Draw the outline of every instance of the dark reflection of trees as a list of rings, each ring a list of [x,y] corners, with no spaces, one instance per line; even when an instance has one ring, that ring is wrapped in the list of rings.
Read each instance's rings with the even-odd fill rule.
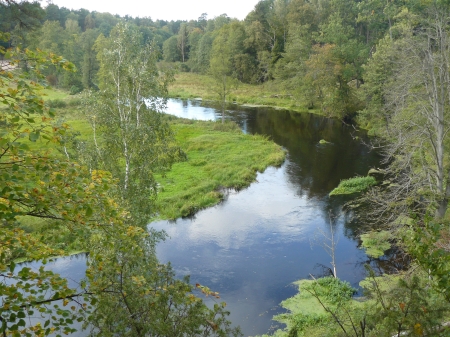
[[[288,180],[298,195],[317,201],[327,225],[334,218],[344,222],[344,232],[346,236],[355,239],[359,236],[358,222],[350,221],[351,213],[342,213],[342,207],[349,197],[328,197],[329,192],[338,185],[340,181],[357,175],[366,175],[370,168],[379,166],[380,156],[363,144],[362,140],[368,140],[363,132],[359,132],[335,119],[331,119],[307,113],[300,113],[268,108],[245,108],[230,104],[226,116],[238,123],[246,132],[266,135],[289,151],[286,169]],[[324,145],[319,144],[321,138],[331,143]],[[192,102],[195,106],[202,105],[202,103]],[[208,103],[209,108],[215,106]]]
[[[375,258],[367,257],[367,260],[362,261],[358,264],[363,265],[369,265],[376,275],[392,274],[396,274],[400,272],[408,269],[411,263],[411,257],[397,247],[393,247],[393,248],[386,251],[385,255],[379,258]]]
[[[379,163],[379,157],[359,141],[352,138],[352,132],[356,133],[352,128],[344,125],[338,120],[321,117],[310,114],[303,114],[284,111],[277,111],[265,108],[250,113],[247,122],[247,127],[250,132],[268,135],[276,142],[286,148],[289,152],[287,171],[289,176],[289,180],[296,189],[298,194],[310,198],[324,198],[343,179],[352,177],[356,174],[361,175],[366,175],[369,168]],[[319,145],[320,139],[324,139],[333,144]],[[362,138],[366,136],[363,134],[357,133]]]
[[[248,132],[268,135],[277,143],[287,149],[289,153],[286,171],[288,175],[288,179],[298,195],[317,200],[322,210],[324,219],[328,222],[330,217],[337,217],[341,214],[342,206],[348,199],[340,197],[328,197],[328,193],[339,184],[340,180],[349,178],[358,175],[366,175],[369,169],[379,165],[380,156],[368,148],[361,140],[366,140],[366,136],[363,132],[359,132],[335,119],[331,119],[306,113],[300,113],[263,108],[256,109],[242,109],[248,112],[245,116],[238,112],[231,113],[236,121],[241,125],[245,123]],[[345,231],[349,237],[356,238],[356,232],[353,227]],[[331,143],[324,145],[319,144],[321,138]],[[346,217],[345,224],[350,223]]]

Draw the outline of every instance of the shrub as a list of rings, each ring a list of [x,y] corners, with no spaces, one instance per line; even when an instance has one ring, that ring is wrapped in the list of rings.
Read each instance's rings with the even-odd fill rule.
[[[70,95],[75,95],[79,93],[83,90],[81,87],[74,85],[70,88]]]
[[[46,77],[46,81],[52,86],[56,86],[58,82],[58,80],[56,76],[57,75],[51,74],[47,76]]]
[[[52,100],[49,100],[47,103],[49,107],[54,108],[63,108],[67,107],[67,103],[64,100],[60,99],[56,99]]]

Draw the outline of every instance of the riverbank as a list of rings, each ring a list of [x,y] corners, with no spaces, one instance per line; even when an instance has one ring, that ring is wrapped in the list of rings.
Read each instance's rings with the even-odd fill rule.
[[[259,85],[253,85],[240,83],[238,88],[232,92],[229,99],[229,103],[234,103],[245,106],[256,107],[271,107],[281,109],[286,109],[298,112],[304,112],[319,113],[318,109],[308,109],[306,105],[287,92],[279,88],[275,82],[269,82]],[[211,89],[213,82],[210,76],[192,73],[181,72],[175,75],[175,82],[169,86],[169,96],[173,98],[188,99],[201,99],[205,101],[217,101],[217,95]]]
[[[173,165],[172,170],[164,176],[156,174],[156,179],[160,186],[156,204],[158,211],[157,219],[167,219],[171,220],[181,217],[191,216],[200,210],[214,205],[223,200],[225,189],[234,189],[238,190],[248,186],[255,180],[257,172],[262,172],[269,166],[280,166],[285,158],[285,151],[278,145],[264,136],[243,134],[238,125],[233,122],[222,123],[209,121],[194,121],[171,117],[171,125],[176,135],[176,139],[187,156],[187,160]]]

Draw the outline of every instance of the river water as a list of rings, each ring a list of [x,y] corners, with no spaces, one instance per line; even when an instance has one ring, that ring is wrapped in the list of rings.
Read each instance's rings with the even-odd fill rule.
[[[363,144],[364,135],[336,120],[305,114],[267,108],[250,108],[230,105],[225,118],[236,121],[245,133],[266,135],[287,150],[287,159],[281,168],[270,167],[263,173],[259,173],[256,182],[246,189],[238,192],[231,191],[221,204],[198,213],[193,218],[179,219],[175,222],[161,221],[150,225],[157,229],[164,229],[171,238],[157,247],[158,258],[163,262],[170,261],[179,275],[191,274],[191,282],[204,285],[221,294],[221,300],[226,301],[233,324],[240,325],[246,336],[265,333],[276,328],[276,322],[270,321],[273,315],[282,311],[278,305],[283,300],[297,293],[291,283],[310,274],[320,275],[324,270],[323,266],[330,267],[331,258],[320,245],[325,239],[318,231],[329,233],[331,225],[338,234],[338,242],[336,254],[338,276],[356,286],[364,275],[363,265],[367,258],[355,239],[355,224],[351,225],[341,210],[344,200],[336,197],[331,198],[327,195],[343,179],[358,175],[366,175],[369,168],[378,165],[380,157]],[[221,120],[221,112],[198,101],[170,100],[166,112],[180,117],[202,120]],[[321,139],[326,140],[329,144],[318,144]]]
[[[162,221],[149,224],[156,229],[164,229],[170,237],[156,248],[160,262],[170,262],[179,276],[190,275],[192,284],[199,283],[220,293],[221,299],[216,302],[225,301],[231,313],[230,318],[234,325],[240,325],[245,336],[268,333],[277,327],[277,323],[271,320],[273,315],[282,311],[278,303],[295,294],[297,289],[291,283],[311,275],[320,275],[330,267],[331,258],[320,245],[325,239],[318,234],[320,230],[328,234],[332,226],[338,236],[336,255],[338,276],[356,286],[364,276],[363,265],[368,258],[360,248],[354,234],[358,224],[350,223],[342,210],[344,200],[338,197],[329,198],[328,194],[343,179],[358,175],[366,175],[369,168],[378,165],[380,157],[364,145],[365,136],[338,121],[317,116],[267,108],[255,108],[230,105],[226,113],[226,118],[236,121],[245,133],[266,135],[287,150],[287,159],[280,168],[269,167],[264,173],[258,173],[257,181],[242,191],[229,191],[224,201],[217,206],[201,211],[191,218],[179,219],[174,222]],[[198,101],[169,100],[167,113],[181,117],[202,120],[222,119],[219,110]],[[72,280],[79,280],[85,269],[85,257],[74,259],[58,259],[52,268]],[[215,302],[208,297],[205,301],[211,305]],[[328,141],[325,145],[318,144],[321,139]],[[84,336],[80,331],[76,336]]]

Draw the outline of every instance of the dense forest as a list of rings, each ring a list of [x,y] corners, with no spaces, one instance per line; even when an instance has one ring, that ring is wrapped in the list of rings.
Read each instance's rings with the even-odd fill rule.
[[[174,71],[208,75],[217,85],[218,100],[224,104],[228,96],[241,82],[257,86],[269,83],[284,95],[302,103],[305,108],[370,131],[375,146],[383,150],[384,162],[368,176],[343,181],[332,194],[353,194],[346,211],[364,223],[359,233],[362,246],[373,259],[380,259],[388,252],[403,259],[395,273],[383,274],[367,265],[367,278],[361,282],[365,298],[354,300],[355,289],[337,278],[333,261],[333,276],[299,282],[300,294],[283,304],[289,312],[275,317],[287,327],[274,333],[278,336],[449,336],[450,311],[450,224],[447,210],[450,196],[449,114],[450,104],[450,3],[443,0],[261,0],[242,22],[224,15],[209,19],[206,13],[191,21],[166,21],[63,8],[51,3],[0,1],[0,52],[9,63],[1,68],[0,201],[0,332],[5,336],[41,336],[72,331],[76,319],[94,327],[93,336],[211,336],[240,335],[227,319],[225,304],[208,308],[191,292],[197,289],[209,296],[217,295],[206,287],[177,279],[171,267],[157,263],[154,246],[164,235],[143,230],[151,208],[144,202],[158,190],[151,174],[170,170],[172,163],[185,159],[168,125],[158,114],[164,107],[158,98],[167,96],[167,87],[173,80]],[[87,274],[89,284],[77,290],[69,289],[67,281],[43,269],[34,273],[25,267],[15,274],[16,258],[43,259],[65,253],[44,235],[37,237],[17,226],[23,216],[52,219],[69,228],[73,242],[80,241],[92,256]],[[40,97],[41,84],[63,89],[74,95],[84,92],[82,106],[95,134],[93,144],[77,142],[56,117],[52,107]],[[58,155],[35,151],[34,144],[40,137],[61,147]],[[28,324],[24,318],[33,316],[35,310],[50,317],[44,324]],[[334,262],[333,236],[326,247]],[[96,129],[107,130],[97,144]],[[143,152],[154,155],[150,165],[143,158]],[[130,202],[134,197],[140,200],[136,205]],[[136,123],[124,122],[130,116]]]
[[[1,8],[2,31],[12,33],[8,45],[46,50],[62,56],[74,63],[79,72],[68,74],[51,69],[45,71],[50,84],[69,89],[74,93],[97,86],[96,74],[99,66],[96,57],[96,42],[100,36],[108,37],[112,28],[121,20],[137,26],[142,36],[142,45],[152,41],[161,49],[160,60],[171,63],[176,62],[180,71],[215,74],[224,74],[245,83],[260,83],[275,80],[290,94],[302,100],[310,107],[319,107],[329,116],[352,117],[365,106],[365,98],[358,94],[358,88],[367,81],[370,71],[365,69],[381,42],[387,39],[393,41],[402,37],[406,26],[420,25],[416,21],[425,13],[427,5],[418,1],[338,1],[268,0],[259,2],[243,21],[230,18],[225,14],[208,20],[206,12],[195,21],[165,21],[146,18],[119,17],[106,13],[90,12],[83,9],[75,11],[52,4],[42,8],[40,3],[28,3],[26,10],[33,13],[33,18],[19,26],[7,18],[15,15],[13,9],[6,7]]]

